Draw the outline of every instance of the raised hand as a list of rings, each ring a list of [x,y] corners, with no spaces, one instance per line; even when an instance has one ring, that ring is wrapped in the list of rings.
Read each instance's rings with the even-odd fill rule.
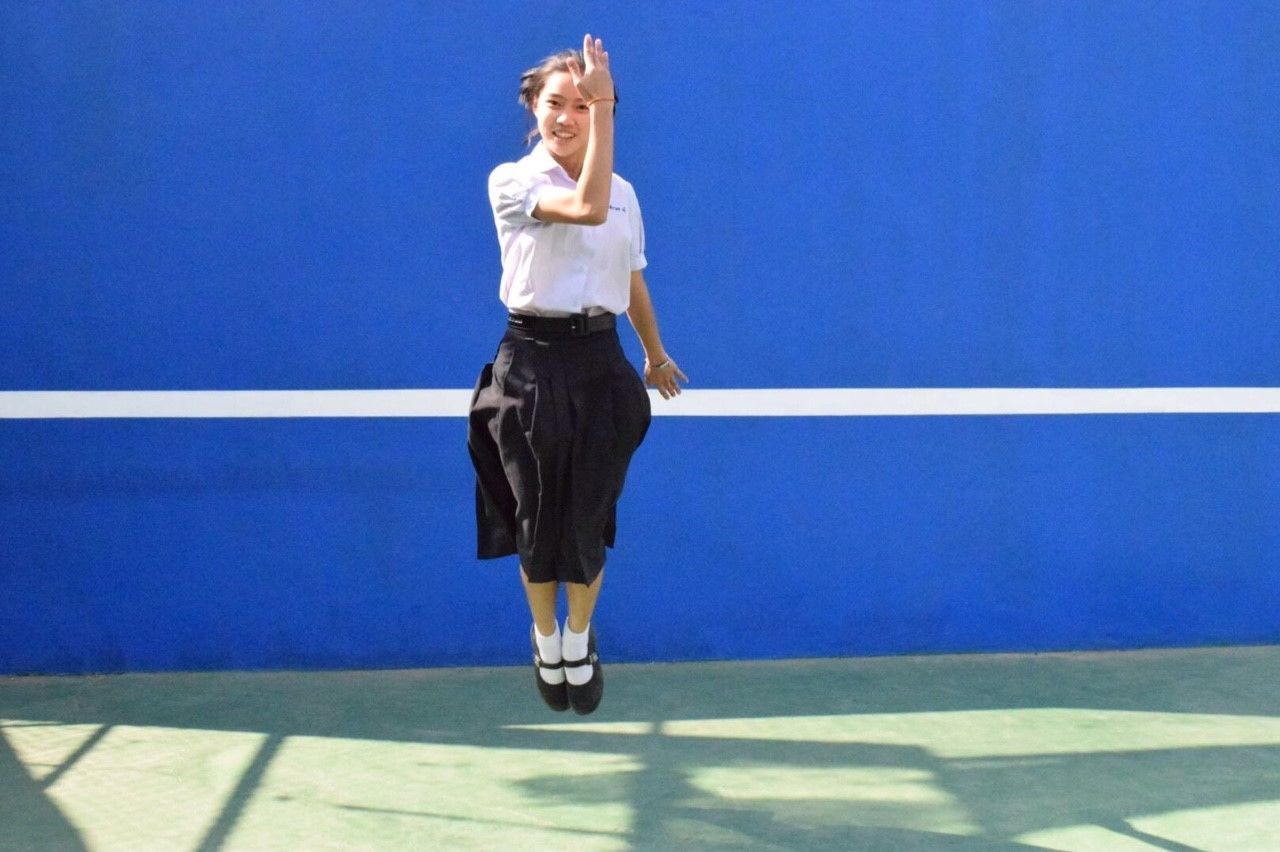
[[[614,99],[613,81],[610,74],[608,54],[604,51],[601,39],[592,39],[589,33],[584,35],[582,52],[585,62],[585,69],[579,66],[575,58],[570,58],[567,63],[572,80],[583,98],[588,101]]]

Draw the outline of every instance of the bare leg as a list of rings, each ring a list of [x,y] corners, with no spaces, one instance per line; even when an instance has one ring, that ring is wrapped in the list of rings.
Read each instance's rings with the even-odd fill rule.
[[[539,633],[545,636],[551,636],[557,630],[556,619],[556,605],[558,589],[558,583],[554,581],[535,583],[531,582],[521,566],[521,577],[535,624]]]
[[[604,572],[603,568],[594,581],[590,586],[574,583],[565,583],[568,602],[568,612],[567,625],[569,629],[577,633],[585,631],[590,622],[602,584]]]

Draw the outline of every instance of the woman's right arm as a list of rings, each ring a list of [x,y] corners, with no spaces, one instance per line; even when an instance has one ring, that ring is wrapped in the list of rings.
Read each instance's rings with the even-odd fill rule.
[[[603,224],[607,219],[613,169],[613,119],[614,91],[608,64],[608,58],[599,39],[594,40],[584,35],[583,51],[586,69],[578,68],[575,61],[569,60],[570,73],[582,97],[588,102],[589,118],[589,131],[583,168],[575,189],[546,189],[541,192],[532,214],[536,219],[546,222],[593,225]]]
[[[590,133],[586,149],[583,171],[574,190],[551,188],[541,191],[532,214],[536,219],[546,222],[592,225],[603,224],[607,218],[612,176],[613,122],[612,101],[594,103],[590,107]]]

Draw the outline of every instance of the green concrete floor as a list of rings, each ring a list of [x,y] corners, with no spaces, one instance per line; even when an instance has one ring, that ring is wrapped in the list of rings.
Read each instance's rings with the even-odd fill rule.
[[[680,849],[1280,849],[1280,646],[1111,653],[967,656],[608,666],[605,704],[592,718],[555,714],[541,706],[526,668],[340,672],[215,673],[0,679],[0,849],[196,850],[501,848]]]

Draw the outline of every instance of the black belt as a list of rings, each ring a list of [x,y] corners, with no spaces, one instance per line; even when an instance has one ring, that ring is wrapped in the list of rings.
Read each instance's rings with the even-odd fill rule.
[[[616,315],[612,313],[604,313],[595,315],[575,314],[565,317],[548,317],[514,313],[510,313],[508,317],[509,327],[525,330],[538,334],[579,337],[614,328],[616,324]]]

